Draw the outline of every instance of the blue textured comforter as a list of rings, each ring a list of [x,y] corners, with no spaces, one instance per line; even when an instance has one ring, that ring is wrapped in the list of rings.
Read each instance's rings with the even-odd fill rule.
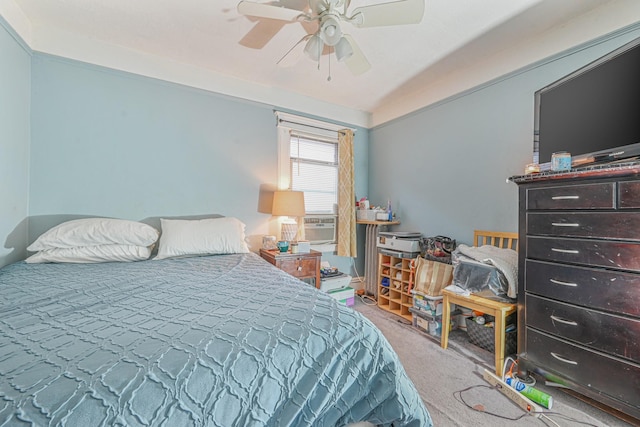
[[[421,427],[431,425],[430,417],[391,347],[378,330],[360,314],[286,274],[251,253],[243,254],[131,263],[84,264],[13,264],[0,270],[0,425],[20,425],[22,420],[38,425],[98,426],[102,425],[313,426],[339,426],[363,419],[381,425]]]

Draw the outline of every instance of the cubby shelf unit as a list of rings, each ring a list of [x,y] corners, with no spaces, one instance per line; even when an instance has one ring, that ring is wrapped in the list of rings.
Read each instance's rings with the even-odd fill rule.
[[[383,309],[399,316],[409,321],[412,321],[412,314],[409,310],[413,305],[413,297],[411,292],[413,285],[414,272],[411,266],[412,258],[403,258],[385,254],[379,252],[378,267],[378,306]],[[389,283],[388,287],[381,285],[384,278],[388,279]]]

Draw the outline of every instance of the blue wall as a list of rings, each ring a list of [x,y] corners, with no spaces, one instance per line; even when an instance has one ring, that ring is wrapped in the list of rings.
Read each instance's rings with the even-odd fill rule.
[[[99,215],[139,220],[151,217],[217,213],[237,217],[245,222],[255,250],[263,234],[274,234],[274,220],[267,214],[257,212],[260,188],[275,185],[277,164],[276,125],[272,107],[62,58],[30,52],[10,31],[0,30],[0,59],[4,70],[0,78],[0,134],[2,138],[0,234],[5,243],[0,265],[25,257],[25,245],[36,238],[49,217],[61,215]],[[383,204],[390,199],[403,224],[397,229],[422,231],[425,235],[445,234],[468,243],[475,228],[515,231],[517,227],[516,185],[504,182],[510,175],[521,174],[525,165],[531,161],[534,91],[640,35],[638,27],[587,44],[371,130],[357,129],[355,141],[356,195],[369,197],[373,204]],[[327,255],[322,258],[352,274],[351,260]],[[362,274],[364,233],[359,229],[358,271]]]
[[[274,106],[253,103],[179,85],[43,54],[35,54],[32,61],[33,85],[30,202],[29,213],[33,221],[52,215],[98,215],[138,220],[150,217],[209,214],[214,213],[237,217],[246,223],[254,251],[260,247],[262,235],[272,233],[272,216],[257,212],[261,186],[274,186],[277,182],[277,139]],[[358,128],[355,140],[356,184],[360,192],[366,192],[367,172],[367,130]],[[322,258],[350,272],[351,260],[326,255]]]
[[[384,201],[390,199],[402,223],[397,229],[421,232],[425,235],[447,235],[463,243],[471,243],[474,229],[509,231],[517,231],[517,186],[506,182],[507,177],[524,174],[525,165],[532,162],[533,140],[534,92],[539,89],[639,36],[640,30],[637,26],[606,37],[587,46],[581,46],[469,91],[371,130],[370,134],[369,187],[372,199]]]
[[[0,267],[23,258],[26,253],[27,233],[29,165],[30,93],[30,52],[0,18],[0,243]]]

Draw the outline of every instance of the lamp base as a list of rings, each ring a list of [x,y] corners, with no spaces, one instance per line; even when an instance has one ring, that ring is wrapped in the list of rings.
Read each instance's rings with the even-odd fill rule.
[[[281,239],[287,241],[291,241],[295,240],[297,233],[297,227],[298,229],[297,223],[282,223],[281,228]]]

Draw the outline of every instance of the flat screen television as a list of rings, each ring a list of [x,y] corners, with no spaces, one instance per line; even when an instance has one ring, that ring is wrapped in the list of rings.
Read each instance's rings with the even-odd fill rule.
[[[552,153],[564,151],[572,154],[572,168],[614,161],[640,156],[640,37],[555,82],[535,92],[534,143],[534,163],[540,163],[540,170],[549,170]]]

